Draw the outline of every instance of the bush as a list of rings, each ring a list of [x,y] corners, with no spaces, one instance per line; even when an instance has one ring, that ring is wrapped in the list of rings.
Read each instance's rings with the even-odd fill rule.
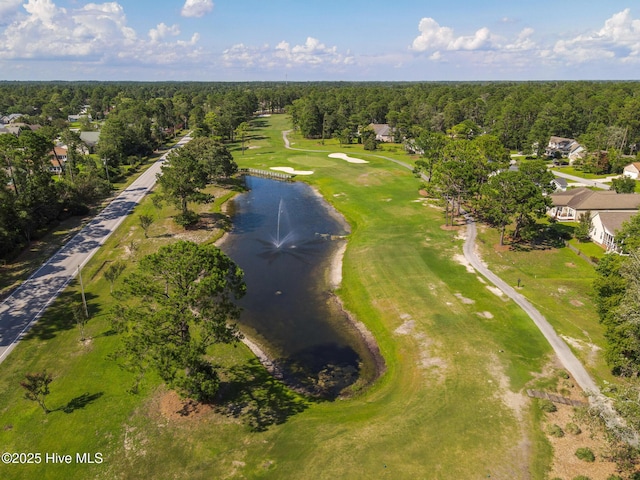
[[[582,432],[579,426],[574,423],[568,423],[565,428],[565,431],[573,435],[577,435],[581,433]]]
[[[607,480],[623,480],[623,478],[617,475],[609,475],[611,476],[607,477]]]
[[[192,211],[188,211],[185,213],[181,213],[175,216],[175,222],[184,228],[186,228],[197,223],[199,219],[199,215]]]
[[[574,476],[572,480],[591,480],[590,477],[583,475],[579,475],[575,477]]]
[[[594,462],[595,460],[595,456],[592,450],[588,448],[584,447],[580,448],[578,448],[575,453],[576,457],[584,461],[589,462]]]
[[[543,400],[539,400],[539,408],[544,412],[548,413],[552,413],[557,411],[557,408],[555,404],[551,401],[546,399],[541,399]]]
[[[556,424],[553,424],[548,426],[547,431],[550,435],[555,437],[560,438],[564,437],[564,432],[561,427]]]

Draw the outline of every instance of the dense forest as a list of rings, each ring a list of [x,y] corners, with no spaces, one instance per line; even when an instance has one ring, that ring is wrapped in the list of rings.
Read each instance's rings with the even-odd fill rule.
[[[0,193],[0,258],[4,258],[27,244],[63,216],[86,211],[86,206],[109,192],[109,183],[134,169],[179,129],[190,129],[195,136],[210,136],[221,142],[233,141],[239,127],[258,112],[289,112],[294,125],[306,138],[338,138],[341,143],[362,142],[369,149],[377,148],[368,124],[388,123],[395,140],[423,155],[419,165],[441,182],[431,186],[450,201],[480,200],[505,185],[484,186],[484,196],[479,187],[488,181],[488,175],[508,161],[508,150],[542,155],[551,135],[577,139],[591,153],[583,162],[602,172],[619,172],[640,143],[640,82],[579,82],[343,83],[329,82],[307,83],[71,82],[0,82],[0,115],[21,114],[20,122],[41,127],[14,135],[0,135],[0,154],[3,166],[0,181],[9,186]],[[467,180],[477,185],[445,185],[441,170],[432,170],[438,158],[452,160],[468,158],[470,150],[460,144],[445,146],[452,138],[475,142],[474,155],[485,158]],[[70,146],[64,175],[55,180],[49,172],[50,154],[55,141]],[[84,145],[77,130],[88,131],[100,129],[100,141],[95,149]],[[91,116],[81,118],[74,132],[69,129],[69,116],[83,111]],[[500,226],[514,215],[494,211],[490,216]]]

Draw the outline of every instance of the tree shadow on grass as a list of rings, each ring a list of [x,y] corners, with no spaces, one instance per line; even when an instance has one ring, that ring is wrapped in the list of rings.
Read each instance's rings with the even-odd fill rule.
[[[77,323],[74,317],[73,308],[82,308],[82,298],[80,293],[67,290],[60,294],[57,300],[48,307],[45,315],[33,324],[25,338],[30,339],[48,340],[54,338],[60,332],[77,328]],[[93,317],[100,313],[101,309],[100,305],[92,301],[98,297],[95,295],[86,291],[85,296],[89,312],[89,323]]]
[[[72,399],[64,406],[55,410],[60,410],[68,414],[72,413],[76,410],[82,409],[91,403],[97,400],[103,396],[104,392],[100,392],[92,394],[85,393]]]
[[[247,364],[235,367],[228,371],[225,379],[222,383],[216,401],[220,412],[241,419],[254,431],[265,431],[272,425],[285,423],[290,417],[307,409],[311,401],[294,392],[272,376],[260,363],[257,359],[252,359]]]

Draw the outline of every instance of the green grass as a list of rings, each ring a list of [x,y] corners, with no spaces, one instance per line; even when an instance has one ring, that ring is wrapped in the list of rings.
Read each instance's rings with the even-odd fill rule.
[[[325,153],[286,151],[282,146],[281,131],[290,127],[284,115],[267,118],[266,128],[253,131],[248,150],[233,152],[241,167],[293,166],[316,171],[312,176],[298,178],[317,188],[347,219],[352,227],[343,267],[343,284],[337,292],[348,310],[374,334],[386,362],[386,371],[375,384],[351,398],[329,402],[308,402],[290,393],[267,377],[244,346],[217,348],[210,353],[228,370],[226,380],[237,382],[245,408],[231,416],[226,403],[194,419],[168,418],[161,413],[163,390],[156,377],[146,378],[140,395],[126,393],[134,377],[109,359],[118,339],[109,333],[107,310],[114,301],[101,272],[108,263],[124,257],[132,269],[136,259],[179,234],[168,217],[176,212],[169,206],[157,212],[148,199],[86,267],[83,275],[93,317],[87,327],[92,342],[82,345],[62,298],[2,365],[0,388],[0,441],[6,451],[102,452],[106,458],[102,465],[26,466],[1,467],[3,478],[352,478],[456,478],[517,477],[524,467],[536,479],[544,478],[552,453],[539,426],[539,413],[525,406],[520,411],[509,406],[510,391],[519,392],[538,376],[552,351],[520,308],[498,296],[454,258],[462,252],[458,231],[444,230],[442,212],[418,196],[419,181],[407,169],[379,157],[384,156],[411,163],[412,159],[400,151],[364,152],[361,146],[303,140],[293,134],[294,147],[321,150]],[[55,411],[45,416],[36,405],[23,399],[18,383],[25,372],[46,368],[55,375],[49,402]],[[144,240],[136,219],[140,212],[152,212],[157,219],[150,229],[150,239]],[[339,151],[368,160],[369,164],[350,164],[326,155]],[[211,241],[221,233],[214,227],[203,233],[202,241]],[[514,452],[524,438],[531,446],[524,457]],[[577,337],[580,326],[567,323],[567,329]],[[127,253],[132,241],[139,246],[134,257]],[[549,281],[569,285],[569,278],[553,278]],[[262,421],[266,428],[256,430],[255,423]],[[217,191],[220,201],[230,194]],[[586,281],[578,293],[586,295]],[[78,295],[73,287],[67,295]]]
[[[533,303],[554,327],[559,334],[570,338],[569,346],[597,380],[614,381],[602,355],[602,349],[605,344],[602,327],[599,323],[592,297],[592,284],[596,277],[594,267],[569,249],[510,250],[498,249],[499,235],[497,231],[484,228],[480,230],[478,241],[481,251],[481,255],[493,271],[510,284],[516,286],[519,279],[521,286],[520,292]],[[581,244],[580,249],[589,246],[600,248],[592,244]],[[590,256],[588,249],[585,253]]]
[[[574,167],[570,166],[557,166],[559,167],[554,166],[551,170],[556,170],[567,174],[572,175],[586,179],[594,180],[607,178],[613,174],[603,174],[599,175],[588,173]]]

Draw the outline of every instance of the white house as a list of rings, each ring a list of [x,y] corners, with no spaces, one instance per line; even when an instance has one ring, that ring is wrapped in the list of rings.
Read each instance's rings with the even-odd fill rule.
[[[584,149],[575,139],[553,136],[551,136],[545,152],[548,157],[553,157],[559,153],[561,157],[568,158],[570,163],[584,156]]]
[[[50,152],[50,159],[49,172],[56,174],[61,174],[67,161],[68,155],[68,150],[69,149],[57,146]]]
[[[633,179],[636,180],[640,179],[640,162],[634,162],[624,167],[623,174],[624,175]]]
[[[608,251],[617,251],[618,247],[615,241],[616,235],[621,228],[623,223],[631,219],[638,212],[631,212],[599,212],[594,215],[591,222],[590,237],[594,243],[599,244]]]

